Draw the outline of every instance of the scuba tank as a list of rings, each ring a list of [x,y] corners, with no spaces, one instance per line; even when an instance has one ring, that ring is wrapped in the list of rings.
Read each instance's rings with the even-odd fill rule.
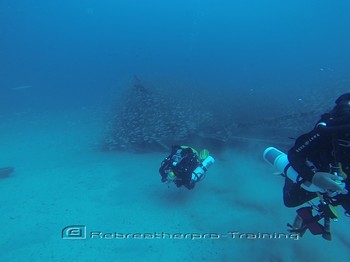
[[[213,157],[211,156],[207,156],[201,163],[192,173],[191,179],[191,183],[193,183],[201,181],[204,177],[205,172],[209,169],[208,168],[213,165],[215,161]]]
[[[279,171],[290,179],[295,183],[297,183],[298,178],[299,174],[295,171],[293,167],[291,167],[286,154],[279,150],[273,147],[267,147],[263,153],[263,157],[266,162],[277,168],[278,172]],[[325,191],[322,189],[307,181],[305,181],[305,182],[301,184],[301,187],[306,190],[310,192],[320,192],[324,193]]]

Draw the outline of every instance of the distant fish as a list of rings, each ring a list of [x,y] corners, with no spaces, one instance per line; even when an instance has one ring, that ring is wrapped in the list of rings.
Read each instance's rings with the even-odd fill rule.
[[[20,86],[12,88],[12,90],[17,91],[15,90],[20,90],[27,89],[32,87],[32,85],[23,85],[25,86]]]
[[[4,168],[0,168],[0,179],[3,178],[9,177],[9,176],[14,170],[14,168],[12,167],[2,167]]]
[[[334,72],[334,69],[327,67],[322,68],[318,69],[323,72],[328,72],[326,71],[330,72]]]

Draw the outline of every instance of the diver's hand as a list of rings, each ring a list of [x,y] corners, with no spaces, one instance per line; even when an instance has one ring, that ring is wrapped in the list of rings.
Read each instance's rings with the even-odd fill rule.
[[[324,172],[316,172],[313,177],[312,179],[312,183],[320,188],[325,190],[327,192],[337,192],[343,194],[347,194],[348,192],[349,191],[345,189],[345,183],[342,182],[343,178],[339,176],[332,174]]]

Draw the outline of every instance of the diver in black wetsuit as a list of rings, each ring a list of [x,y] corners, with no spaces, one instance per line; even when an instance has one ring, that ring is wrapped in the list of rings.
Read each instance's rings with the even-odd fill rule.
[[[301,182],[308,181],[329,193],[335,193],[333,205],[342,205],[348,215],[350,212],[350,195],[348,191],[350,187],[350,92],[340,96],[336,101],[336,105],[332,111],[323,115],[312,131],[299,137],[296,141],[294,146],[288,151],[288,159],[291,165],[299,174],[299,182],[295,183],[286,177],[283,193],[284,204],[288,207],[296,207],[316,197],[316,193],[307,191],[300,187]]]
[[[210,156],[208,150],[204,149],[199,153],[194,149],[190,147],[186,146],[180,146],[176,145],[172,147],[171,154],[163,160],[159,169],[159,172],[161,176],[161,182],[166,183],[174,182],[177,187],[185,186],[188,189],[193,189],[196,183],[200,181],[204,178],[205,173],[210,166],[214,163],[214,159]]]

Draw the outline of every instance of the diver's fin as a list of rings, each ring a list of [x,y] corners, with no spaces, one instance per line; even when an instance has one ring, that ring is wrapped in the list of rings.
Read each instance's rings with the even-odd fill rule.
[[[272,174],[276,176],[280,176],[285,177],[287,176],[283,173],[279,172],[273,172]]]
[[[308,228],[304,225],[300,225],[302,226],[300,228],[294,227],[295,226],[288,223],[287,226],[287,227],[291,229],[288,229],[288,232],[292,233],[296,233],[299,234],[300,237],[302,237],[305,233],[307,229]]]
[[[4,178],[9,176],[14,170],[14,168],[12,167],[2,167],[4,168],[0,168],[0,178]]]

